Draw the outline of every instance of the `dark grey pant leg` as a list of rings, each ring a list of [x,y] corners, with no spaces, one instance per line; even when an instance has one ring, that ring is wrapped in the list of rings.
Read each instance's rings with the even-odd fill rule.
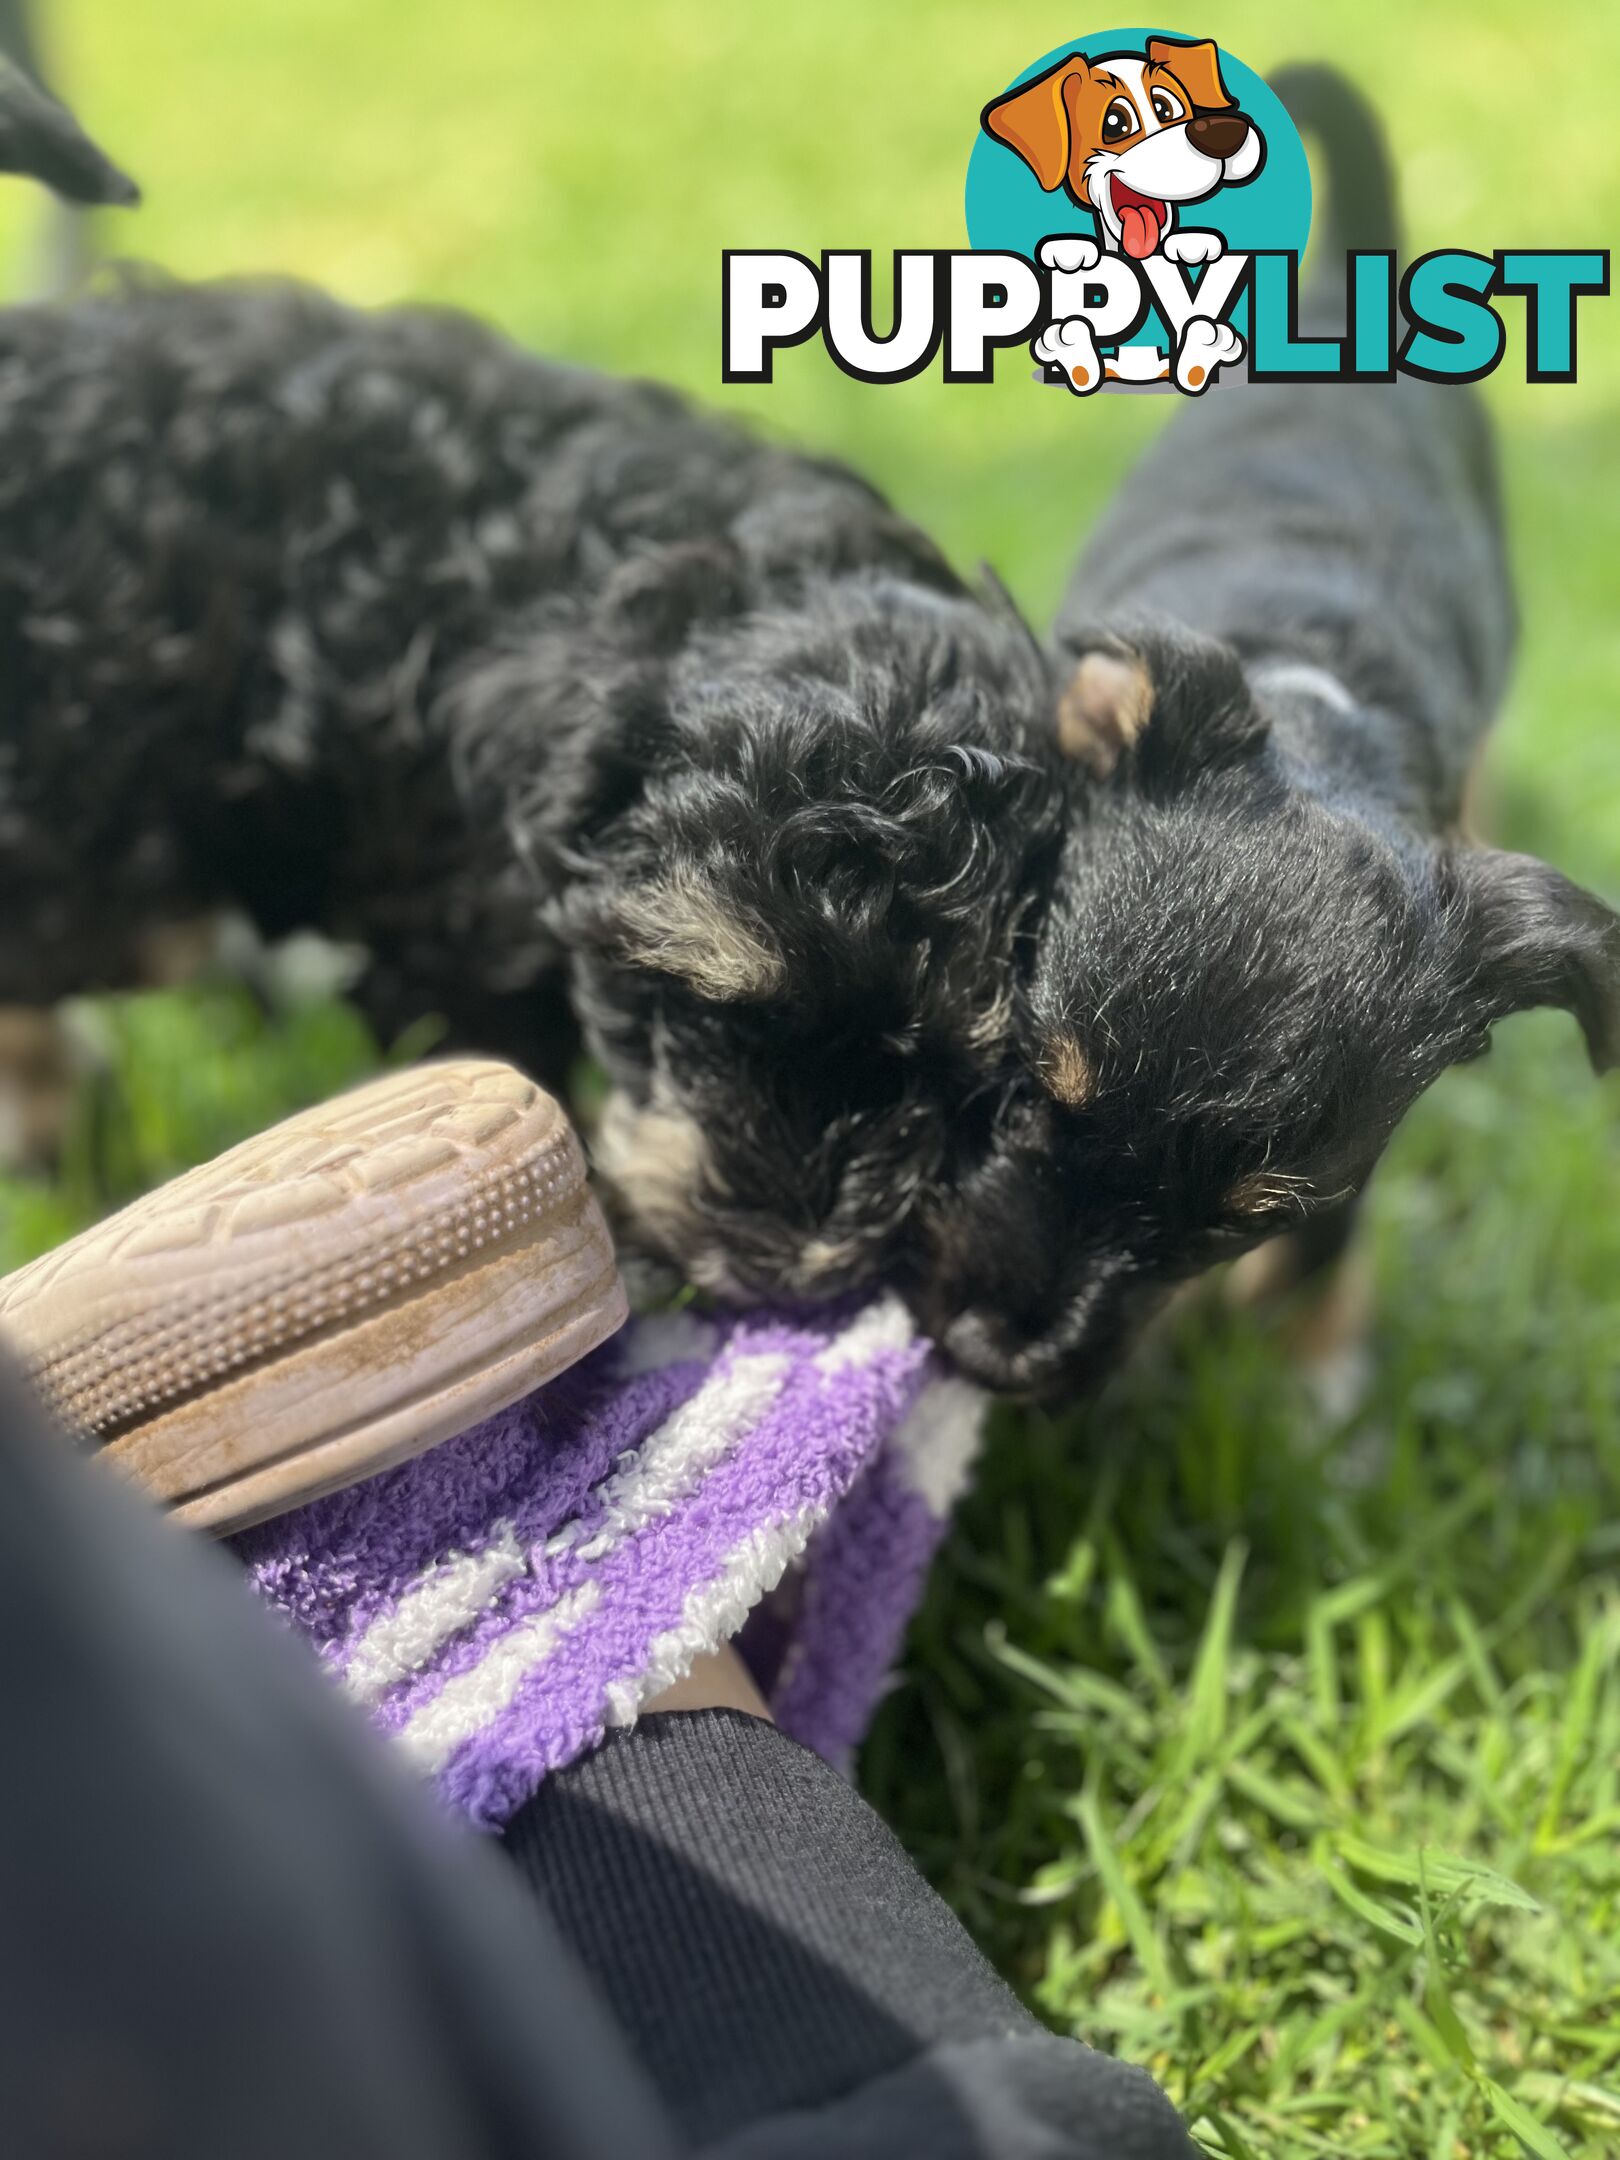
[[[769,1727],[722,1712],[650,1720],[552,1781],[511,1827],[508,1852],[574,1946],[576,1966],[492,1856],[442,1822],[365,1727],[253,1610],[224,1556],[170,1529],[72,1453],[8,1375],[0,1374],[0,1697],[9,1742],[0,1794],[0,2077],[6,2149],[35,2160],[494,2160],[659,2160],[679,2147],[642,2075],[648,2069],[687,2138],[718,2160],[1186,2160],[1194,2151],[1163,2096],[1140,2074],[1041,2030],[997,1979],[867,1806],[831,1771]],[[578,1966],[597,1978],[611,2024]]]
[[[492,1852],[454,1830],[312,1669],[307,1654],[264,1622],[223,1555],[169,1527],[70,1450],[7,1372],[0,1373],[0,1713],[6,1742],[0,1802],[0,2147],[23,2160],[266,2160],[657,2160],[677,2147],[641,2074],[575,1965]]]
[[[506,1846],[597,1983],[685,2133],[701,2148],[745,2160],[809,2160],[822,2154],[889,2160],[1193,2160],[1195,2150],[1167,2099],[1144,2074],[1043,2029],[993,1971],[872,1810],[831,1768],[768,1725],[733,1711],[655,1716],[552,1779],[508,1828]]]

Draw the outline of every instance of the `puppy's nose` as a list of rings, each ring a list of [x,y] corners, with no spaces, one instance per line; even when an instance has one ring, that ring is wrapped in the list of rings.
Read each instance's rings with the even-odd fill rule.
[[[960,1315],[943,1328],[936,1331],[936,1337],[946,1354],[965,1376],[993,1389],[1006,1386],[1008,1360],[1006,1343],[999,1329],[981,1313],[969,1312]]]
[[[1016,1392],[1026,1390],[1040,1378],[1041,1355],[1024,1332],[1001,1315],[979,1310],[963,1311],[935,1334],[940,1346],[963,1375],[996,1392]]]
[[[1244,143],[1251,126],[1249,119],[1240,112],[1198,113],[1188,124],[1187,134],[1193,146],[1208,156],[1223,161],[1235,155]]]

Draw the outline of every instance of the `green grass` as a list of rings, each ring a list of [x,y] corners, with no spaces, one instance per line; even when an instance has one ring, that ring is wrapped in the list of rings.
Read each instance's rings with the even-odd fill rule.
[[[356,1083],[382,1061],[366,1022],[348,1006],[331,999],[297,1000],[269,1013],[247,989],[222,982],[191,991],[87,1002],[76,1008],[76,1028],[90,1075],[77,1090],[55,1179],[0,1177],[0,1272],[16,1266],[112,1208],[288,1114]],[[389,1052],[409,1056],[418,1045],[413,1038]],[[437,1030],[423,1030],[424,1047]]]
[[[1218,2155],[1610,2160],[1620,2148],[1620,1174],[1615,1088],[1592,1085],[1566,1022],[1539,1018],[1505,1027],[1489,1063],[1449,1077],[1406,1125],[1377,1181],[1366,1238],[1377,1290],[1371,1391],[1342,1427],[1312,1407],[1273,1333],[1210,1309],[1185,1323],[1084,1419],[1003,1418],[864,1759],[865,1785],[998,1962],[1052,2023],[1154,2067]],[[1053,6],[834,0],[793,12],[656,0],[572,13],[501,0],[454,13],[421,0],[244,0],[236,9],[63,0],[58,44],[85,115],[149,185],[149,210],[105,231],[188,274],[286,267],[373,302],[420,294],[474,306],[535,343],[597,364],[651,371],[865,465],[965,562],[989,557],[1042,619],[1084,528],[1160,412],[1032,396],[1014,368],[987,390],[852,385],[807,347],[770,390],[720,391],[717,268],[722,245],[958,244],[962,171],[978,105],[1030,58],[1094,21]],[[1308,19],[1279,0],[1220,9],[1221,40],[1261,69],[1308,49],[1350,65],[1390,116],[1417,244],[1602,244],[1620,221],[1607,91],[1620,76],[1620,12],[1564,1],[1538,13],[1534,37],[1588,94],[1558,98],[1558,157],[1527,110],[1519,9],[1381,1]],[[1489,817],[1500,836],[1620,892],[1620,611],[1620,308],[1588,304],[1578,387],[1527,391],[1511,360],[1488,389],[1502,432],[1526,622],[1521,664],[1490,772]],[[0,1258],[40,1248],[96,1209],[364,1070],[378,1052],[341,1006],[294,1006],[268,1017],[218,988],[105,1009],[111,1074],[86,1096],[62,1180],[0,1191]],[[0,227],[19,267],[34,237],[15,193]]]
[[[1620,1257],[1612,1125],[1597,1094],[1579,1093],[1557,1029],[1537,1024],[1422,1107],[1380,1181],[1370,1236],[1380,1292],[1370,1397],[1342,1427],[1320,1417],[1260,1331],[1210,1312],[1160,1349],[1088,1419],[1007,1422],[914,1635],[909,1688],[887,1707],[867,1754],[865,1782],[989,1948],[1050,2019],[1151,2064],[1206,2130],[1212,2152],[1417,2156],[1514,2152],[1513,2106],[1553,2126],[1537,2150],[1595,2156],[1620,2150],[1620,1420],[1613,1383]]]

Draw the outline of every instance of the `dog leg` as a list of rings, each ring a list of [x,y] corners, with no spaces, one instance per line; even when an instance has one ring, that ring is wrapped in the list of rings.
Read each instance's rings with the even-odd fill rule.
[[[70,1037],[54,1011],[24,1006],[0,1006],[0,1170],[36,1170],[49,1164],[59,1152],[72,1099],[75,1065]]]
[[[1053,323],[1037,337],[1032,348],[1035,357],[1049,366],[1060,369],[1064,382],[1074,395],[1083,396],[1092,395],[1104,380],[1104,371],[1090,323],[1085,316],[1074,316]]]
[[[1178,344],[1173,367],[1173,376],[1178,389],[1191,394],[1201,394],[1221,366],[1234,364],[1243,357],[1246,348],[1243,338],[1230,324],[1215,322],[1206,316],[1194,315],[1187,321]]]
[[[1182,266],[1208,264],[1220,258],[1225,252],[1224,240],[1219,233],[1207,230],[1183,229],[1168,234],[1161,244],[1160,252],[1168,260]]]
[[[1256,1249],[1228,1269],[1223,1284],[1225,1299],[1235,1309],[1279,1308],[1281,1342],[1325,1418],[1342,1423],[1363,1400],[1371,1375],[1370,1335],[1374,1293],[1367,1256],[1354,1243],[1360,1201],[1352,1199]]]
[[[1243,358],[1245,343],[1234,327],[1199,309],[1212,266],[1226,254],[1223,237],[1215,231],[1192,229],[1168,233],[1160,251],[1167,261],[1181,268],[1203,265],[1206,277],[1191,296],[1193,310],[1177,335],[1174,361],[1169,372],[1180,390],[1200,394],[1220,367]],[[1218,309],[1224,299],[1213,302]]]
[[[1089,319],[1080,313],[1061,314],[1066,299],[1072,303],[1083,300],[1083,288],[1069,290],[1059,281],[1080,279],[1096,268],[1102,254],[1095,240],[1083,235],[1056,235],[1041,242],[1038,252],[1039,261],[1051,275],[1050,298],[1056,319],[1033,341],[1032,354],[1049,367],[1060,368],[1066,386],[1076,395],[1091,395],[1102,383],[1104,372]]]

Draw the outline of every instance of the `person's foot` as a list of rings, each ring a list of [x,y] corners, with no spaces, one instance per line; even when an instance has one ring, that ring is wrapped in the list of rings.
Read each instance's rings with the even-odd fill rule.
[[[866,1724],[977,1441],[981,1398],[937,1367],[898,1297],[798,1314],[662,1314],[622,1331],[625,1297],[575,1138],[557,1104],[507,1066],[460,1062],[403,1072],[290,1121],[179,1180],[0,1285],[0,1317],[42,1392],[118,1466],[188,1522],[230,1531],[249,1583],[458,1812],[483,1827],[498,1827],[550,1774],[644,1712],[725,1707],[775,1719],[791,1736],[843,1763]]]
[[[808,1314],[668,1314],[641,1319],[549,1385],[419,1458],[250,1529],[233,1543],[253,1587],[316,1651],[329,1674],[434,1784],[446,1805],[482,1828],[499,1828],[552,1774],[646,1712],[722,1707],[769,1714],[792,1737],[843,1765],[878,1699],[977,1437],[980,1402],[958,1379],[940,1373],[906,1309],[894,1297]]]
[[[582,1150],[559,1104],[512,1067],[462,1060],[414,1067],[295,1117],[153,1193],[0,1284],[0,1321],[40,1391],[68,1424],[90,1434],[105,1457],[188,1522],[218,1532],[238,1529],[419,1454],[538,1388],[614,1332],[627,1310],[606,1225],[587,1186]]]

